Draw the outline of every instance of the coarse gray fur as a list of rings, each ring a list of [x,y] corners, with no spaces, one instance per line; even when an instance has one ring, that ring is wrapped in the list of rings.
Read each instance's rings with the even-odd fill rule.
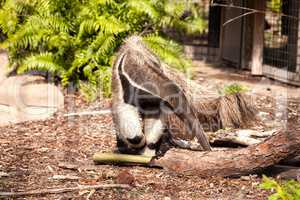
[[[164,70],[160,61],[144,44],[139,36],[132,36],[126,40],[124,45],[120,49],[113,66],[112,85],[112,92],[113,96],[112,105],[113,120],[116,127],[117,133],[118,146],[121,152],[154,155],[161,137],[167,133],[172,137],[172,131],[168,129],[171,116],[177,117],[184,123],[184,131],[191,136],[197,138],[199,145],[199,150],[211,150],[209,143],[197,118],[196,109],[191,105],[186,97],[184,92],[176,82],[165,75]],[[176,145],[184,148],[188,148],[186,144],[180,145],[183,142],[175,142]],[[173,143],[178,140],[173,137]]]

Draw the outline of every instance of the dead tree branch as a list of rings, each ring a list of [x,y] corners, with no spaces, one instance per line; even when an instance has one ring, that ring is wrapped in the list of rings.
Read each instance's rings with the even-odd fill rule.
[[[230,23],[234,22],[236,20],[241,18],[252,14],[257,13],[257,11],[249,11],[251,12],[247,12],[238,16],[231,19],[227,21],[222,25],[225,26]]]
[[[62,193],[71,192],[79,190],[90,190],[95,189],[93,190],[100,189],[107,189],[116,188],[127,189],[131,187],[129,185],[121,184],[102,184],[100,185],[95,185],[83,186],[75,187],[63,188],[45,189],[28,191],[20,192],[0,192],[0,197],[13,197],[28,196],[46,194],[55,194]]]
[[[292,157],[300,153],[300,129],[291,131],[280,130],[273,136],[258,144],[249,146],[250,147],[231,150],[218,150],[207,152],[192,151],[179,149],[171,149],[162,157],[158,159],[152,159],[149,157],[145,157],[133,155],[127,155],[108,153],[96,153],[93,158],[96,164],[119,163],[123,163],[140,164],[161,167],[166,170],[181,174],[204,177],[218,176],[225,177],[230,177],[246,175],[257,172],[278,163],[287,158]]]
[[[225,177],[232,176],[239,176],[254,173],[265,168],[273,165],[288,157],[292,156],[300,152],[300,130],[288,131],[281,130],[275,135],[263,142],[256,145],[248,146],[250,147],[236,150],[230,150],[206,152],[195,152],[176,149],[168,151],[162,158],[154,161],[154,164],[162,167],[165,169],[178,173],[189,175],[194,175],[202,177],[219,176]]]
[[[285,13],[279,13],[270,11],[260,10],[255,9],[241,6],[239,6],[232,4],[216,3],[212,2],[211,5],[212,6],[216,6],[228,8],[240,9],[243,10],[250,11],[262,14],[265,14],[269,12],[270,14],[270,12],[277,15],[287,17],[298,20],[298,18],[294,16],[283,14]]]

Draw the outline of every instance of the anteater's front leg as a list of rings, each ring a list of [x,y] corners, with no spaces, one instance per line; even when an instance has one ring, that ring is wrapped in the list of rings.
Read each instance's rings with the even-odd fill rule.
[[[160,140],[164,133],[164,129],[165,129],[163,120],[160,114],[155,114],[151,115],[146,115],[144,118],[144,132],[146,141],[146,145],[143,150],[142,153],[144,155],[151,156],[155,156],[160,144]]]

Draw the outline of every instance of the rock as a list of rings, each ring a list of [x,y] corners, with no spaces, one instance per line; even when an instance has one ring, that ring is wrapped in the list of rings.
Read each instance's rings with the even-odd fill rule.
[[[242,179],[240,180],[249,181],[252,179],[248,176],[241,176],[240,178]]]
[[[3,49],[0,49],[0,84],[6,77],[7,72],[6,68],[8,63],[9,63],[7,51]]]
[[[276,178],[281,179],[289,180],[293,179],[299,181],[300,181],[300,168],[296,169],[290,169],[286,171],[284,171],[280,173],[276,176]]]
[[[116,182],[119,184],[122,184],[135,185],[135,179],[133,175],[127,170],[124,170],[120,172],[116,178]]]
[[[7,78],[2,81],[0,85],[0,126],[32,120],[40,120],[45,119],[51,116],[56,112],[64,107],[64,97],[62,93],[58,87],[50,83],[46,83],[44,77],[38,76],[22,75],[24,76],[15,76]]]
[[[0,170],[0,178],[5,177],[9,177],[9,174],[5,172],[1,172]]]

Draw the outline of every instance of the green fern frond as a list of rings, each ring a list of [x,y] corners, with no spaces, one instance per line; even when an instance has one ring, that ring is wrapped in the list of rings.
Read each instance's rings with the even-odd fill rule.
[[[183,72],[187,72],[187,71],[191,66],[191,61],[186,58],[185,57],[183,54],[177,55],[178,54],[174,54],[169,51],[165,51],[164,49],[158,48],[153,50],[155,51],[154,52],[158,54],[161,59],[170,66],[175,68]]]
[[[184,56],[183,51],[183,50],[180,45],[179,45],[173,41],[169,40],[167,40],[159,36],[155,35],[148,35],[143,38],[143,39],[150,48],[151,49],[162,59],[168,64],[182,71],[186,71],[191,65],[191,61]]]
[[[90,80],[92,82],[90,83],[96,84],[95,74],[94,76],[93,71],[95,69],[96,65],[91,63],[87,65],[86,65],[83,70],[83,72],[84,76]]]
[[[118,4],[113,0],[94,0],[94,3],[93,5],[97,4],[95,5],[111,5],[115,6]]]
[[[58,64],[53,60],[53,55],[50,53],[42,53],[40,54],[31,56],[26,58],[21,66],[18,67],[17,72],[19,74],[24,73],[30,71],[36,70],[41,71],[48,71],[54,74],[60,75],[64,73],[65,70]]]
[[[207,22],[204,20],[200,18],[195,18],[195,19],[185,22],[181,25],[183,25],[183,27],[187,33],[192,34],[203,33],[206,29],[207,31],[208,26]]]
[[[28,16],[32,15],[33,13],[37,13],[40,15],[49,15],[53,9],[51,9],[51,4],[54,2],[50,0],[41,0],[37,1],[27,0],[6,0],[2,8],[2,9],[12,11],[10,12],[15,12],[17,15],[21,17]]]
[[[46,36],[52,33],[55,34],[56,32],[61,33],[70,31],[69,30],[69,25],[66,23],[61,19],[59,17],[53,16],[42,17],[38,16],[32,16],[27,19],[27,20],[23,26],[15,33],[9,39],[12,44],[11,46],[13,46],[17,48],[26,48],[30,47],[30,49],[36,49],[35,47],[44,39],[46,39]]]
[[[150,34],[143,37],[144,42],[146,42],[153,50],[158,49],[164,49],[172,54],[177,55],[182,54],[183,50],[181,46],[175,42],[171,40],[168,40],[158,35],[154,34]]]
[[[86,100],[90,102],[95,101],[98,95],[99,90],[97,86],[97,85],[87,81],[80,81],[79,84],[79,90],[82,95],[83,95]]]
[[[100,57],[104,56],[108,54],[114,50],[116,46],[116,39],[114,35],[111,35],[109,36],[105,39],[100,47],[97,51],[96,53],[96,57]]]
[[[155,7],[155,6],[151,1],[147,0],[142,0],[144,1],[138,0],[128,0],[128,4],[127,2],[128,7],[132,9],[136,12],[138,13],[142,13],[148,15],[151,19],[155,21],[159,20],[160,13],[159,15],[159,13]]]
[[[35,49],[38,45],[41,39],[42,38],[37,38],[36,36],[24,34],[22,37],[19,34],[15,36],[17,37],[12,38],[11,43],[11,47],[15,48],[24,49]]]
[[[111,57],[117,46],[117,37],[113,34],[107,34],[100,32],[99,33],[90,45],[88,46],[87,51],[87,55],[89,58],[93,58],[96,62],[101,63],[109,63],[106,61],[110,60]]]
[[[82,38],[85,35],[87,35],[95,33],[99,31],[100,27],[100,26],[95,19],[87,19],[83,21],[80,25],[79,29],[78,38]]]
[[[0,27],[4,33],[8,34],[12,34],[16,29],[18,22],[19,21],[16,13],[11,10],[1,9],[0,12]]]
[[[65,22],[63,18],[56,16],[41,16],[35,15],[28,18],[28,25],[30,25],[33,30],[37,29],[37,31],[42,28],[50,29],[51,30],[55,32],[69,32],[70,28],[69,24],[66,22]]]
[[[14,4],[14,10],[17,14],[21,15],[25,13],[26,13],[27,7],[29,7],[29,6],[26,1],[15,1]]]
[[[47,41],[46,38],[44,42],[47,42],[47,46],[51,49],[58,48],[56,49],[62,48],[69,47],[73,46],[75,42],[73,37],[69,35],[70,34],[63,32],[61,32],[55,35],[51,34],[47,37]]]
[[[90,0],[88,1],[82,5],[80,5],[80,8],[77,13],[77,19],[79,23],[81,23],[86,20],[89,19],[93,18],[98,15],[99,15],[99,8],[98,10],[99,5],[97,5],[97,0]]]
[[[172,27],[173,27],[173,22],[174,24],[172,17],[167,15],[163,16],[162,16],[160,21],[159,22],[159,26],[163,28]]]
[[[112,16],[110,17],[101,16],[95,19],[87,19],[83,21],[80,25],[78,36],[78,38],[82,38],[84,35],[88,35],[96,33],[101,30],[103,32],[107,34],[117,34],[124,31],[128,29],[128,26],[116,18]]]
[[[167,14],[168,15],[173,17],[177,19],[179,19],[183,14],[185,10],[185,6],[186,7],[184,2],[176,1],[175,2],[171,0],[167,0],[164,6],[164,10]]]
[[[68,71],[70,71],[70,72],[77,68],[78,69],[83,66],[87,64],[89,62],[90,58],[90,55],[89,57],[86,50],[80,50],[75,53],[74,58],[72,65]]]
[[[62,77],[62,82],[63,86],[67,86],[70,82],[73,77],[78,75],[80,71],[80,69],[84,66],[86,66],[91,58],[88,54],[86,50],[78,50],[77,52],[76,50],[73,61],[69,67],[66,71],[66,72],[62,74],[61,79]]]
[[[84,95],[86,99],[90,101],[94,101],[99,95],[105,97],[111,97],[111,70],[110,66],[99,66],[97,70],[94,71],[94,67],[87,66],[89,70],[88,74],[88,81],[80,81],[79,84],[80,92]]]
[[[92,88],[91,91],[101,90],[104,96],[109,96],[111,91],[110,84],[112,60],[114,54],[122,43],[124,38],[134,34],[143,35],[147,34],[144,39],[149,48],[167,63],[181,70],[186,70],[190,65],[190,61],[183,56],[183,50],[180,45],[164,37],[166,28],[173,28],[190,33],[204,30],[207,25],[202,23],[198,9],[192,7],[192,15],[182,21],[181,17],[185,8],[183,3],[179,1],[164,0],[50,0],[0,0],[0,28],[6,37],[0,46],[8,49],[11,63],[17,64],[18,74],[33,70],[48,71],[60,76],[62,85],[66,86],[71,83],[82,88]]]
[[[98,16],[97,22],[101,28],[101,30],[107,34],[117,34],[121,32],[126,31],[128,28],[128,26],[118,19],[116,17],[112,16],[109,17],[101,16],[99,18]]]
[[[15,8],[16,0],[3,0],[1,9],[7,10],[11,10],[15,12],[16,12]]]
[[[40,15],[45,16],[50,15],[50,14],[52,10],[52,4],[51,0],[41,0],[36,2],[35,3],[35,9],[39,14]]]
[[[15,49],[20,49],[37,50],[49,41],[49,35],[51,35],[50,30],[41,29],[40,31],[36,32],[32,32],[33,30],[27,27],[24,28],[26,29],[21,29],[18,31],[3,44],[8,44],[8,47]]]
[[[88,53],[91,54],[94,52],[95,52],[99,49],[106,39],[107,39],[108,35],[101,32],[95,37],[95,38],[92,42],[88,47],[87,50],[88,48]]]

